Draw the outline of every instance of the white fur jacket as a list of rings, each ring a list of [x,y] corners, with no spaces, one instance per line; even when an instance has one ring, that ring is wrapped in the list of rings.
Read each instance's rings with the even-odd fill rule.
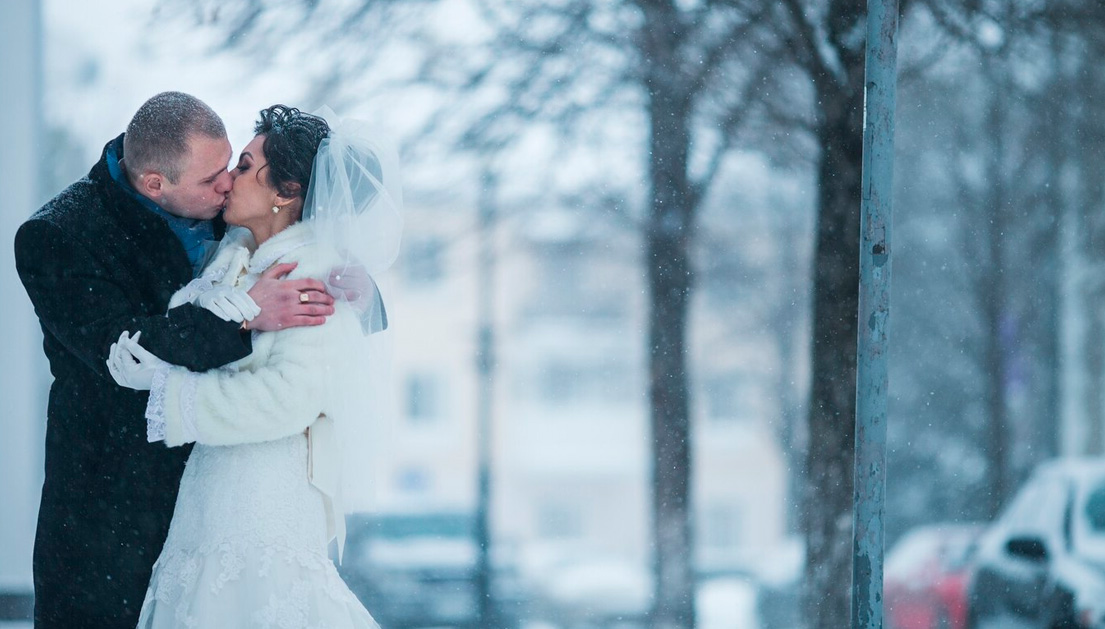
[[[347,302],[337,302],[334,313],[324,325],[292,328],[275,332],[253,332],[252,354],[221,369],[196,374],[183,367],[169,366],[160,369],[155,376],[146,412],[148,440],[163,440],[168,447],[194,442],[210,445],[230,445],[273,440],[301,433],[331,409],[325,378],[334,376],[328,368],[343,349],[349,350],[348,340],[362,336],[358,318]],[[231,229],[201,276],[174,294],[169,308],[193,300],[197,295],[215,286],[228,285],[248,290],[272,264],[297,261],[298,266],[288,277],[325,279],[336,260],[315,246],[310,225],[298,222],[270,238],[253,252],[253,236],[243,228]]]

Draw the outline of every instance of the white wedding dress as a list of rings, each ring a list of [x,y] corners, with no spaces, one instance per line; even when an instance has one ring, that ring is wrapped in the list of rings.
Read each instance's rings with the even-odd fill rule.
[[[276,628],[285,629],[378,628],[375,622],[341,579],[326,552],[328,536],[323,495],[307,481],[307,438],[301,434],[270,442],[230,446],[195,446],[183,476],[172,524],[163,552],[156,563],[139,622],[139,628]]]
[[[319,414],[330,412],[318,365],[323,346],[342,342],[342,334],[360,334],[359,324],[351,313],[341,309],[326,325],[254,334],[253,353],[243,360],[219,370],[196,374],[179,367],[165,368],[154,381],[147,413],[150,441],[163,441],[170,446],[196,441],[182,478],[172,523],[162,552],[155,565],[138,624],[139,629],[185,628],[378,629],[377,624],[340,577],[326,551],[341,513],[318,487],[318,471],[309,461],[309,440],[303,429],[316,430]],[[274,262],[299,262],[296,274],[329,268],[310,254],[314,248],[307,226],[296,224],[270,239],[254,252],[249,251],[252,240],[240,232],[228,235],[205,274],[174,296],[174,302],[189,301],[199,291],[223,284],[247,287]],[[334,451],[319,442],[313,456],[332,459]]]

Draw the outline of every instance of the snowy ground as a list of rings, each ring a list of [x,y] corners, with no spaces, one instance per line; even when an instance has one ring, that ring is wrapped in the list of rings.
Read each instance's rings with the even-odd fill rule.
[[[32,623],[29,621],[0,621],[0,629],[32,629]]]
[[[697,595],[698,626],[702,629],[759,629],[760,625],[756,608],[756,591],[754,586],[745,580],[736,578],[720,578],[707,581],[700,585]]]

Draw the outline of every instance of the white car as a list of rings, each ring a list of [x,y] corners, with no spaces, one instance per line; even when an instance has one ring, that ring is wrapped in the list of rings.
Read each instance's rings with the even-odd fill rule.
[[[980,541],[968,590],[968,624],[971,629],[994,627],[1023,627],[1041,629],[1105,629],[1105,459],[1055,460],[1040,466]]]

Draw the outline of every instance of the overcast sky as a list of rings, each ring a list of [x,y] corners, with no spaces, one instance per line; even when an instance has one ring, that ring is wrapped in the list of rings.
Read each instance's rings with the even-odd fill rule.
[[[87,0],[78,4],[67,0],[46,0],[44,4],[46,116],[48,123],[69,128],[82,140],[89,164],[98,157],[104,143],[122,131],[137,107],[152,95],[169,89],[192,93],[211,105],[224,119],[235,151],[240,150],[251,136],[251,128],[258,110],[276,102],[298,103],[302,98],[303,83],[294,68],[282,67],[277,71],[258,74],[243,60],[232,54],[209,55],[211,36],[189,27],[186,20],[152,20],[149,0]]]

